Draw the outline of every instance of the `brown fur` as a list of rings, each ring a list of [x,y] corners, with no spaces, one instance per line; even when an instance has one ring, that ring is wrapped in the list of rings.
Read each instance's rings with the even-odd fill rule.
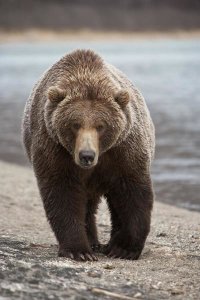
[[[51,67],[43,76],[36,85],[26,105],[23,124],[23,136],[26,150],[34,169],[47,217],[59,243],[59,255],[80,260],[96,260],[93,249],[99,246],[95,221],[95,216],[100,197],[104,195],[107,200],[111,215],[112,225],[111,238],[105,252],[109,256],[131,259],[137,259],[141,252],[150,229],[150,219],[153,200],[153,193],[150,175],[150,166],[154,151],[154,128],[144,100],[138,91],[123,74],[112,66],[103,61],[101,57],[89,50],[78,50],[65,56]],[[85,153],[95,157],[88,165]],[[81,156],[82,152],[84,156],[82,160]]]

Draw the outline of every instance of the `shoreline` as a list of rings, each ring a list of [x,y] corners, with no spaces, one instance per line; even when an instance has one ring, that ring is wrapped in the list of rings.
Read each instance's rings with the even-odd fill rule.
[[[126,32],[118,31],[103,31],[81,30],[63,30],[57,31],[53,30],[33,29],[28,30],[0,30],[0,43],[21,42],[41,42],[62,41],[66,40],[75,41],[81,40],[86,41],[121,41],[128,41],[141,40],[150,39],[148,40],[178,39],[182,40],[185,39],[189,39],[200,38],[200,29],[188,31],[183,30],[165,31],[150,31],[132,32],[124,31]]]

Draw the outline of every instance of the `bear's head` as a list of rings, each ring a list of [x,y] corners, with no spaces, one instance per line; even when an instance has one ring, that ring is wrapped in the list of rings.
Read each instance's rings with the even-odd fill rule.
[[[48,88],[48,99],[45,108],[45,120],[47,129],[52,138],[58,143],[60,143],[73,157],[76,164],[85,169],[93,167],[98,163],[98,160],[101,155],[112,147],[116,146],[126,135],[130,127],[130,117],[128,108],[130,95],[126,90],[120,90],[105,98],[92,97],[92,93],[87,91],[87,96],[83,97],[83,89],[80,93],[76,90],[73,96],[73,90],[62,89],[56,86]]]

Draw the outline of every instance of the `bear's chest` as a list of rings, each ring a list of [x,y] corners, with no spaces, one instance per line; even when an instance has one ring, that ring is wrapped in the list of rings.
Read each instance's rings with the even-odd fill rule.
[[[105,194],[116,180],[117,176],[118,178],[118,173],[115,167],[111,164],[103,165],[105,164],[101,165],[92,172],[90,176],[86,179],[85,184],[85,185],[87,192],[102,194],[102,195]]]

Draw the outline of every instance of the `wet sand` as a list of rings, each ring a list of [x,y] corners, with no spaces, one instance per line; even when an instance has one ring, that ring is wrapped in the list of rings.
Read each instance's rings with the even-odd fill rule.
[[[47,67],[48,67],[68,51],[77,48],[92,48],[104,56],[106,60],[123,70],[143,93],[155,124],[156,132],[156,155],[152,170],[157,200],[163,202],[194,210],[200,210],[200,122],[200,86],[199,82],[200,64],[200,39],[180,40],[169,39],[165,40],[155,40],[122,41],[72,41],[58,42],[0,43],[0,67],[1,71],[0,88],[0,159],[19,164],[29,166],[22,149],[20,134],[21,119],[25,102],[35,82]]]

